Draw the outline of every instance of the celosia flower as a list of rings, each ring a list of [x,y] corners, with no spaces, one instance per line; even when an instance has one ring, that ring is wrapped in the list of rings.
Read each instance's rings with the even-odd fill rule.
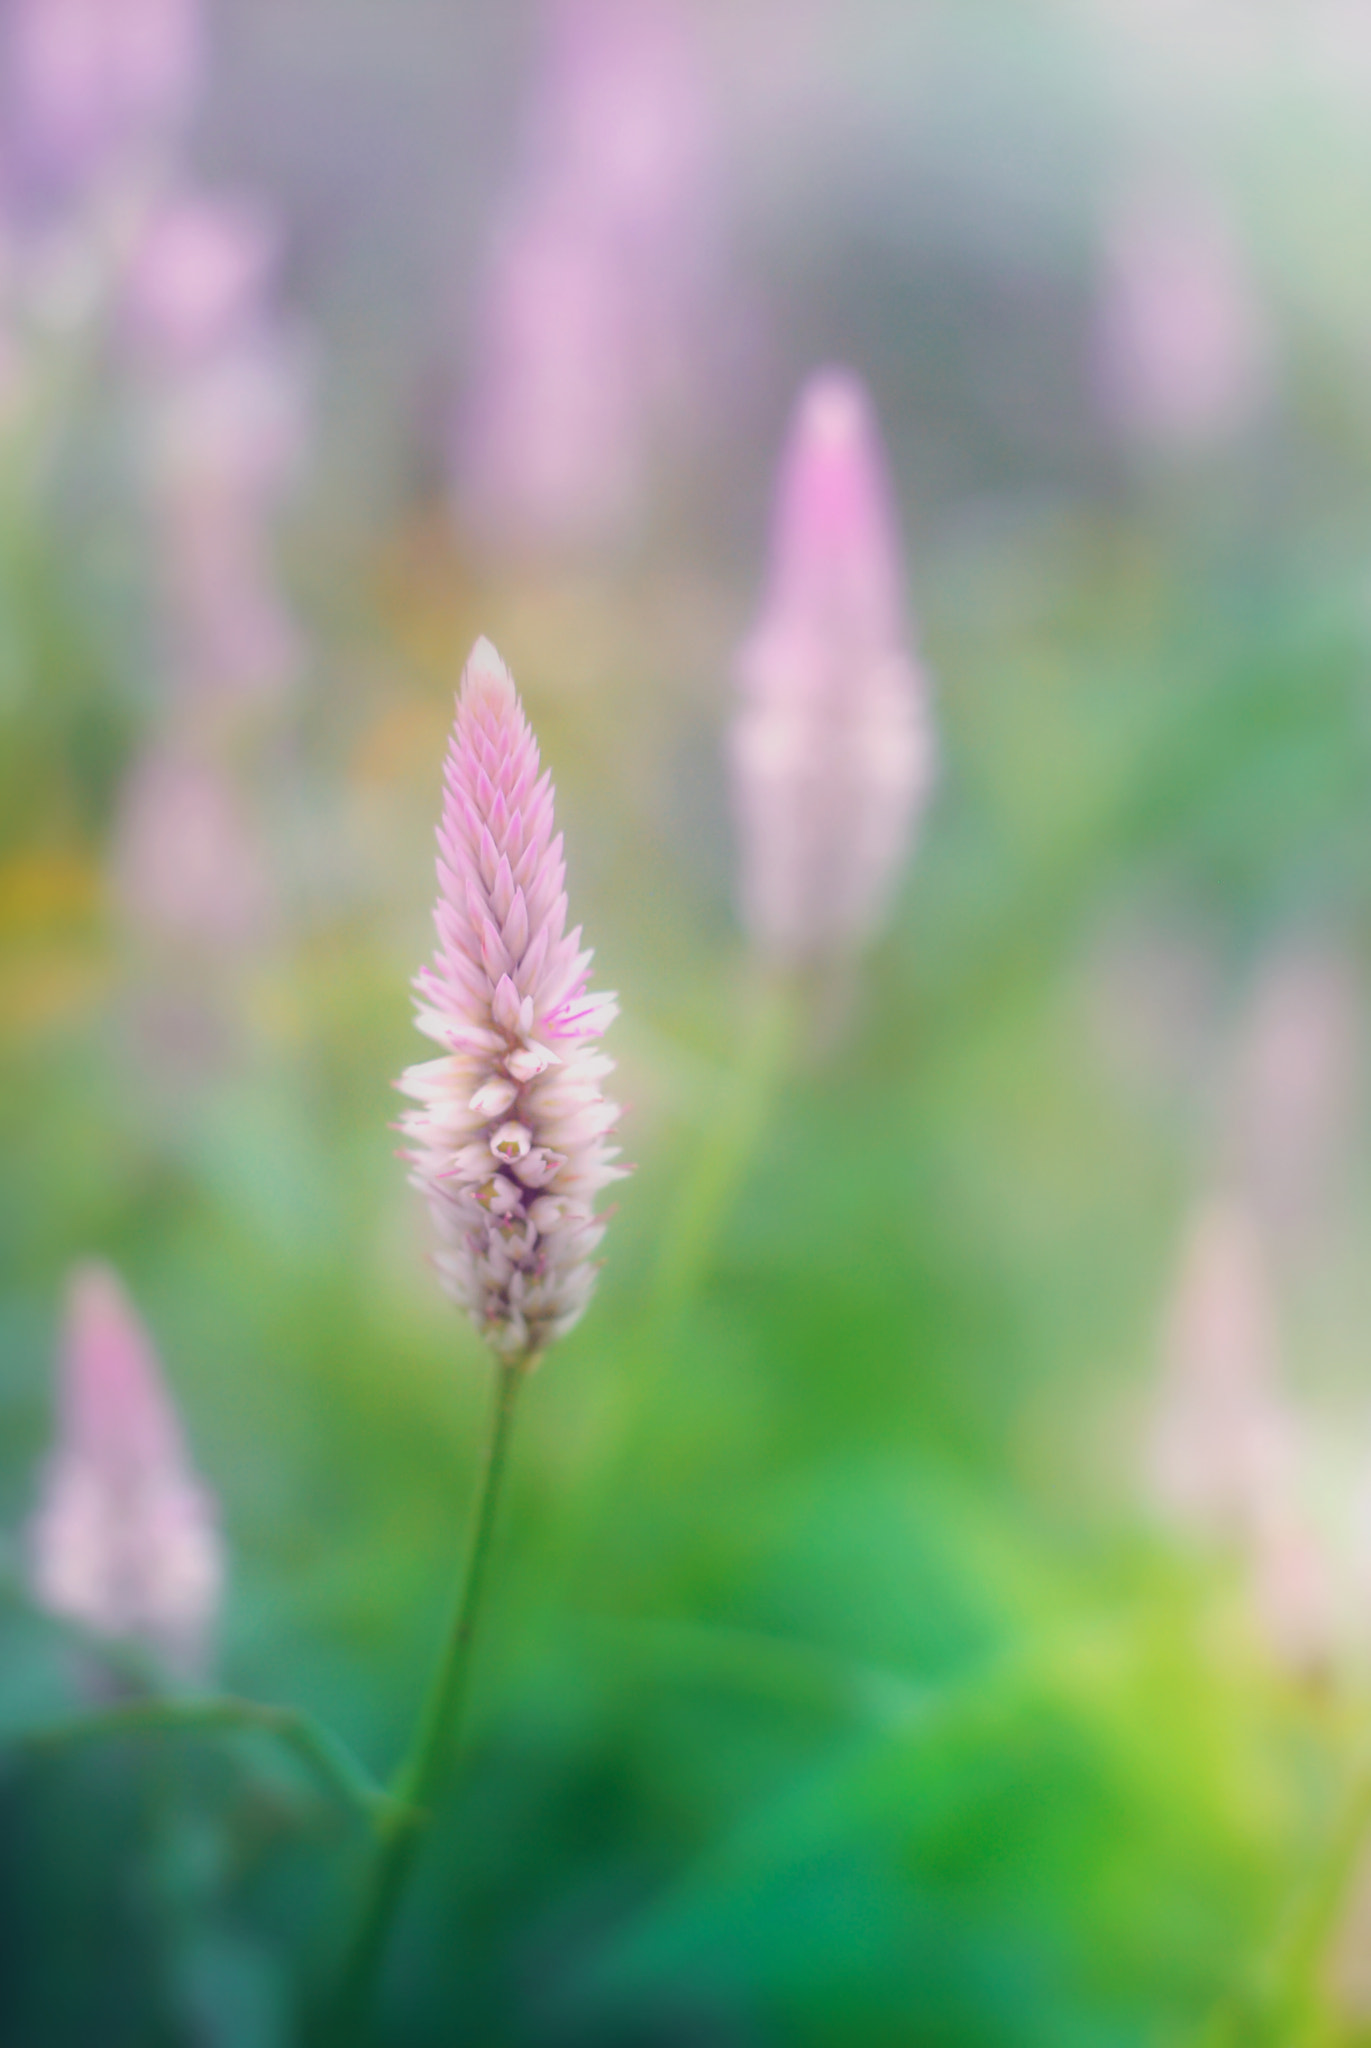
[[[1240,430],[1259,409],[1271,388],[1273,355],[1269,319],[1257,293],[1244,249],[1213,197],[1202,190],[1144,184],[1129,193],[1109,227],[1105,274],[1096,327],[1096,380],[1102,404],[1113,420],[1134,439],[1179,449],[1198,448]]]
[[[1247,1216],[1234,1203],[1213,1201],[1192,1222],[1168,1319],[1162,1391],[1150,1446],[1150,1480],[1159,1505],[1176,1523],[1252,1543],[1258,1532],[1283,1525],[1296,1482],[1299,1448],[1294,1420],[1278,1389],[1275,1334],[1260,1251]]]
[[[1363,1029],[1360,994],[1350,960],[1328,946],[1295,943],[1273,954],[1257,980],[1234,1064],[1232,1096],[1228,1109],[1230,1151],[1278,1250],[1308,1252],[1327,1242],[1354,1132],[1360,1126],[1360,1048]]]
[[[711,120],[692,22],[671,0],[553,0],[543,13],[543,33],[515,180],[495,224],[470,336],[471,376],[450,428],[453,506],[461,525],[502,545],[561,551],[623,538],[643,509],[654,451],[688,415],[701,360],[718,325],[710,304],[717,243]]]
[[[1151,1484],[1157,1504],[1171,1521],[1195,1535],[1226,1540],[1244,1564],[1255,1621],[1276,1658],[1295,1671],[1320,1670],[1340,1648],[1335,1559],[1305,1505],[1310,1436],[1279,1388],[1274,1323],[1257,1236],[1242,1208],[1231,1201],[1212,1201],[1193,1221],[1170,1314],[1163,1388],[1151,1442]]]
[[[300,465],[306,432],[307,378],[300,348],[278,317],[268,288],[277,243],[269,218],[242,203],[191,198],[170,202],[153,218],[130,267],[121,311],[132,360],[141,374],[142,450],[161,581],[169,664],[176,687],[187,692],[266,695],[290,685],[301,666],[300,640],[277,586],[271,559],[275,518]]]
[[[180,370],[211,352],[219,352],[236,334],[260,328],[281,240],[274,221],[263,207],[237,198],[210,198],[191,192],[170,195],[147,222],[127,265],[120,311],[131,347],[152,372]]]
[[[1313,1676],[1325,1671],[1341,1648],[1333,1556],[1297,1500],[1276,1498],[1262,1504],[1253,1533],[1252,1563],[1254,1616],[1267,1643],[1281,1663],[1293,1671]]]
[[[140,1642],[186,1676],[202,1670],[223,1584],[223,1557],[214,1502],[195,1475],[148,1335],[113,1270],[87,1264],[71,1276],[60,1360],[59,1432],[28,1533],[29,1578],[34,1597],[47,1611],[85,1625],[99,1635]]]
[[[777,956],[796,958],[854,945],[870,934],[881,914],[933,778],[935,750],[923,674],[907,650],[896,522],[874,417],[863,386],[849,373],[828,370],[812,379],[800,397],[776,497],[769,587],[761,621],[738,657],[743,701],[730,736],[736,807],[742,844],[744,913],[754,937]]]
[[[479,640],[465,665],[446,770],[446,799],[439,837],[438,955],[417,978],[419,1028],[445,1049],[442,1057],[408,1069],[397,1085],[420,1105],[402,1118],[415,1183],[427,1196],[441,1239],[436,1261],[446,1292],[464,1307],[503,1360],[531,1362],[580,1318],[592,1292],[604,1222],[593,1210],[598,1191],[622,1173],[607,1142],[620,1110],[602,1097],[600,1082],[614,1065],[595,1044],[618,1010],[615,997],[585,992],[590,953],[581,949],[579,928],[567,933],[561,834],[553,837],[553,790],[509,673],[488,641]]]
[[[454,419],[452,447],[455,507],[460,522],[507,545],[555,548],[621,532],[641,503],[644,461],[641,365],[636,359],[631,312],[614,258],[597,236],[567,222],[560,206],[547,206],[514,221],[493,248],[479,307],[474,381]]]
[[[122,798],[114,852],[114,881],[121,906],[146,934],[197,944],[207,951],[242,948],[261,936],[271,917],[271,891],[250,821],[230,779],[214,761],[185,746],[170,742],[150,747],[136,765]]]
[[[18,140],[22,169],[45,183],[73,186],[117,166],[124,155],[155,150],[183,120],[195,99],[203,67],[203,25],[198,0],[13,0],[3,30],[8,113]]]

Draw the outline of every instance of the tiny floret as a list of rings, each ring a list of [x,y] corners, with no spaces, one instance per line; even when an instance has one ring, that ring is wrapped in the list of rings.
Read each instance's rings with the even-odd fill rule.
[[[615,997],[586,993],[590,952],[581,948],[579,927],[568,933],[562,839],[553,832],[553,790],[508,671],[488,640],[478,640],[463,673],[445,778],[447,794],[438,835],[437,956],[416,980],[419,1028],[444,1049],[441,1057],[408,1069],[398,1085],[417,1105],[402,1120],[414,1182],[427,1197],[440,1239],[436,1262],[443,1284],[505,1361],[530,1363],[579,1319],[592,1293],[604,1221],[593,1208],[599,1190],[624,1172],[608,1140],[620,1113],[600,1089],[613,1064],[595,1044],[618,1010]]]
[[[27,1561],[30,1586],[37,1604],[102,1636],[141,1643],[184,1677],[203,1674],[225,1573],[215,1503],[196,1476],[149,1337],[114,1271],[92,1263],[77,1269],[70,1280],[59,1368],[58,1440],[45,1469],[38,1508],[28,1527]]]

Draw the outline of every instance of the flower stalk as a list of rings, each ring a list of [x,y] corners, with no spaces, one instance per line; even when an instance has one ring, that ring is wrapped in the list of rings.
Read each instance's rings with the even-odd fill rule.
[[[418,1720],[413,1742],[393,1781],[389,1803],[379,1819],[377,1850],[371,1866],[343,1974],[340,2012],[355,2038],[364,2035],[387,1940],[425,1826],[450,1774],[470,1685],[473,1641],[482,1598],[519,1391],[533,1358],[497,1363],[494,1404],[465,1562],[445,1646]]]

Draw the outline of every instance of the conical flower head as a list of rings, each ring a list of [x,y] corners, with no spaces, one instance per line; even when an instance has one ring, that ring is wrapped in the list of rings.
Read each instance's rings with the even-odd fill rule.
[[[562,839],[553,833],[553,790],[508,671],[488,641],[480,640],[464,668],[446,771],[446,799],[438,839],[437,955],[416,980],[419,1028],[446,1049],[441,1058],[408,1069],[398,1086],[420,1105],[402,1118],[415,1183],[427,1196],[441,1242],[436,1261],[445,1286],[505,1360],[531,1360],[580,1318],[594,1285],[593,1256],[605,1228],[593,1205],[601,1188],[623,1173],[607,1140],[620,1114],[599,1086],[613,1065],[596,1043],[617,1012],[615,997],[585,992],[591,954],[581,948],[579,927],[568,933]]]
[[[867,937],[878,921],[932,782],[936,756],[923,674],[906,649],[897,523],[874,415],[862,384],[844,371],[817,374],[802,393],[781,468],[775,506],[770,576],[763,616],[737,661],[743,702],[732,729],[731,752],[743,861],[743,904],[748,927],[767,950],[790,959],[850,948]]]
[[[194,1473],[151,1341],[114,1271],[93,1263],[77,1269],[70,1280],[59,1366],[59,1431],[28,1533],[29,1575],[34,1597],[45,1609],[104,1635],[142,1642],[173,1668],[189,1675],[202,1668],[221,1593],[224,1562],[213,1501]]]

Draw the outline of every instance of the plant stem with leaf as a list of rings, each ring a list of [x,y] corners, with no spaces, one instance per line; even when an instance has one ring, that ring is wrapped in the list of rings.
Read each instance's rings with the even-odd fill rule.
[[[501,1361],[496,1372],[495,1399],[465,1565],[446,1642],[417,1723],[412,1745],[393,1782],[390,1803],[382,1821],[343,1975],[339,2019],[354,2038],[364,2034],[389,1934],[426,1825],[450,1770],[470,1685],[472,1645],[483,1593],[518,1392],[534,1360]]]

